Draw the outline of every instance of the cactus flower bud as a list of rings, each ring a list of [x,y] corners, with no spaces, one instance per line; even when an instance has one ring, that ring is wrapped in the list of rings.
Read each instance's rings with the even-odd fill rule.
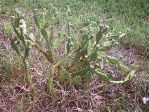
[[[24,19],[21,19],[19,23],[19,26],[20,28],[23,32],[25,35],[27,32],[26,28],[26,24],[24,20]]]

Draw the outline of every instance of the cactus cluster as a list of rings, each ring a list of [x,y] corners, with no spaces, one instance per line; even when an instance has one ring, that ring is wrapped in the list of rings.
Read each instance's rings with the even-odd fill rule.
[[[71,26],[70,21],[67,22],[68,31],[66,35],[65,47],[64,54],[61,56],[57,56],[54,50],[55,46],[55,41],[57,41],[64,34],[61,31],[57,38],[53,38],[53,28],[54,26],[50,24],[43,20],[44,22],[40,21],[38,15],[38,11],[34,9],[34,22],[37,29],[40,33],[39,37],[43,39],[45,43],[45,47],[40,41],[38,41],[35,39],[33,34],[29,34],[26,27],[25,21],[21,15],[20,11],[16,11],[14,17],[12,17],[12,23],[13,29],[16,34],[16,38],[10,38],[10,41],[12,46],[19,56],[22,57],[26,71],[27,69],[27,62],[26,62],[28,57],[30,48],[34,45],[40,53],[42,53],[50,63],[51,64],[50,69],[50,74],[49,78],[47,82],[47,86],[49,91],[52,92],[53,88],[53,80],[57,80],[62,84],[69,85],[73,85],[86,84],[90,81],[93,74],[96,74],[99,78],[99,79],[109,83],[124,83],[132,79],[135,75],[135,69],[130,69],[126,66],[118,59],[114,57],[112,57],[106,54],[106,52],[116,45],[117,45],[117,41],[113,38],[116,36],[111,35],[108,31],[108,27],[103,25],[100,25],[99,30],[94,37],[92,35],[85,32],[81,29],[79,31],[79,37],[76,37],[77,41],[74,41],[74,39],[71,34],[71,28],[75,26]],[[102,72],[102,68],[100,64],[101,61],[105,61],[118,66],[123,72],[127,74],[126,78],[123,80],[118,81],[114,81],[107,76],[107,75]],[[71,15],[71,11],[69,7],[67,10],[68,16]],[[46,29],[49,27],[50,31]],[[29,74],[26,76],[30,76]],[[29,82],[31,83],[30,79]],[[53,19],[54,21],[54,16]]]

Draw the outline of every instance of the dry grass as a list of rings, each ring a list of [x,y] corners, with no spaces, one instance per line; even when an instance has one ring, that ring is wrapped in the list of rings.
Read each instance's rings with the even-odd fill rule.
[[[12,56],[13,53],[11,48],[6,49],[6,48],[0,50],[4,50],[9,54],[8,57],[4,57],[7,61],[10,66],[11,79],[9,81],[5,80],[6,81],[1,81],[0,90],[0,112],[15,112],[19,111],[32,112],[107,112],[112,112],[116,111],[123,112],[121,111],[128,112],[142,112],[140,111],[146,112],[149,110],[147,106],[142,103],[143,96],[148,97],[148,73],[147,68],[148,62],[139,56],[134,54],[134,48],[125,49],[123,46],[119,46],[108,53],[111,55],[116,56],[121,55],[125,57],[125,64],[128,65],[134,63],[139,68],[137,73],[137,77],[132,81],[123,85],[107,84],[102,82],[95,76],[93,76],[91,81],[86,87],[82,88],[82,85],[69,87],[72,89],[68,89],[68,87],[61,85],[56,81],[54,81],[54,87],[52,93],[48,92],[46,87],[47,79],[50,76],[49,71],[49,63],[45,61],[44,57],[41,55],[34,49],[31,50],[31,54],[29,58],[30,63],[31,63],[29,71],[32,76],[33,80],[33,85],[31,86],[26,85],[23,80],[23,74],[24,76],[23,69],[21,63],[17,63],[14,61],[16,57]],[[0,74],[2,78],[6,77],[8,71],[2,70]],[[1,41],[3,45],[8,42],[6,39],[4,44],[4,37]],[[4,67],[8,69],[7,66]],[[3,37],[3,35],[0,36]]]

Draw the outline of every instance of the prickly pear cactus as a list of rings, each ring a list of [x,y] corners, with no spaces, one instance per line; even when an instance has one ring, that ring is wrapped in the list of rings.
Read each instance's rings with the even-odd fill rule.
[[[29,51],[33,43],[33,42],[32,38],[30,34],[28,34],[26,26],[26,23],[22,14],[20,11],[16,10],[13,14],[13,16],[11,18],[12,27],[14,31],[16,34],[16,36],[11,35],[11,37],[9,34],[9,39],[12,47],[21,58],[24,66],[25,78],[24,76],[25,81],[29,84],[32,84],[32,80],[30,74],[28,72],[28,58],[27,60],[29,53]]]
[[[53,38],[53,31],[54,25],[46,22],[46,18],[42,18],[42,22],[38,16],[38,11],[34,9],[34,22],[37,28],[40,33],[39,37],[43,40],[45,40],[45,45],[41,45],[43,44],[39,41],[36,41],[33,34],[28,34],[26,27],[25,21],[21,15],[22,14],[18,11],[15,12],[15,16],[12,19],[12,23],[13,29],[15,32],[17,36],[17,38],[10,38],[10,41],[12,46],[19,56],[20,55],[22,58],[26,69],[27,67],[26,61],[29,54],[29,49],[34,45],[40,53],[42,53],[51,64],[50,72],[51,76],[47,82],[48,89],[51,93],[52,91],[52,87],[55,73],[57,77],[56,80],[57,80],[62,84],[79,85],[80,83],[85,84],[89,82],[93,74],[96,74],[99,78],[101,80],[110,83],[124,83],[132,79],[135,75],[135,69],[130,69],[126,66],[118,59],[107,55],[106,52],[116,45],[117,45],[117,41],[113,38],[116,36],[111,35],[108,31],[108,27],[103,25],[100,26],[99,30],[95,36],[93,36],[90,34],[85,32],[81,29],[80,28],[80,33],[78,38],[76,38],[76,41],[73,37],[72,39],[72,34],[71,30],[75,27],[70,23],[72,23],[70,19],[69,22],[66,22],[68,28],[67,29],[67,34],[65,34],[65,45],[65,49],[62,56],[57,56],[54,50],[54,48],[58,48],[56,44],[57,39],[61,39],[59,38],[63,35],[62,31],[56,39]],[[103,60],[115,65],[119,66],[120,70],[122,70],[127,75],[124,80],[116,81],[114,81],[107,76],[109,75],[104,74],[102,71],[101,65],[99,63],[103,61]],[[71,16],[71,12],[69,7],[67,13],[67,16]],[[46,29],[50,26],[50,31]],[[44,16],[46,17],[46,15],[44,12]],[[52,17],[53,19],[51,20],[54,20],[54,16]]]

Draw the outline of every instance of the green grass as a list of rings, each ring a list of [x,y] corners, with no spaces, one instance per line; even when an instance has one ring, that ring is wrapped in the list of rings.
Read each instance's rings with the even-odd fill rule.
[[[149,13],[149,2],[146,0],[141,1],[139,0],[130,0],[132,1],[126,0],[122,1],[114,0],[62,0],[64,1],[56,0],[11,0],[8,2],[5,1],[7,0],[1,0],[3,5],[3,7],[20,7],[22,10],[22,8],[27,9],[27,11],[32,9],[33,7],[40,8],[49,8],[50,4],[52,4],[60,11],[66,10],[68,4],[73,12],[73,16],[78,16],[83,15],[87,16],[84,18],[91,18],[95,20],[97,23],[99,16],[102,18],[103,18],[103,13],[104,14],[108,20],[110,20],[109,24],[112,26],[111,29],[114,33],[125,32],[128,28],[131,30],[127,36],[128,36],[127,39],[123,39],[126,40],[124,43],[131,43],[139,45],[143,45],[147,43],[148,39],[149,29],[148,17]],[[5,10],[9,10],[9,8],[4,8]]]

